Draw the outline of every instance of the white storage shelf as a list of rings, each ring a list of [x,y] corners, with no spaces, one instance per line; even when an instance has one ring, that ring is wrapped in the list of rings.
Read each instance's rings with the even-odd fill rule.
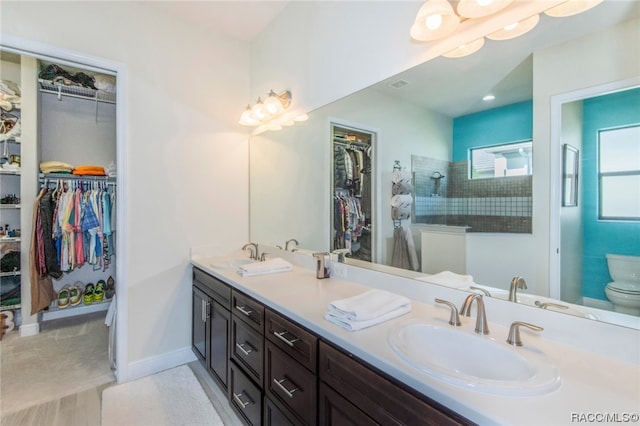
[[[96,100],[100,102],[115,103],[116,101],[116,95],[114,94],[81,86],[68,86],[54,83],[53,81],[39,79],[40,89],[41,92],[48,93],[57,94],[59,98],[63,96],[67,96],[79,98]]]

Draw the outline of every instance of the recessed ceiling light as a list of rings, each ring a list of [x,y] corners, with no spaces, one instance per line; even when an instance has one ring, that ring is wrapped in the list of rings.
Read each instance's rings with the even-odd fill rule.
[[[495,100],[495,96],[491,94],[487,94],[489,95],[485,95],[482,99],[483,101],[487,101],[486,102]]]

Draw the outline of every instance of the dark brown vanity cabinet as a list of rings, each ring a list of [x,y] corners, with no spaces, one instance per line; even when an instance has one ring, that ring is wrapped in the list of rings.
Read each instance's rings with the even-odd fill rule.
[[[319,375],[321,380],[320,425],[355,424],[410,425],[468,425],[473,423],[442,406],[436,402],[410,391],[393,380],[345,352],[321,340],[319,351]],[[369,416],[368,420],[361,416]]]
[[[193,351],[205,364],[209,372],[227,392],[230,404],[245,424],[274,426],[293,425],[464,425],[472,423],[423,395],[416,392],[329,342],[320,339],[317,335],[247,295],[194,267],[193,294]]]
[[[194,267],[193,272],[192,303],[192,345],[194,353],[205,365],[210,374],[219,382],[223,389],[227,390],[228,378],[230,316],[231,289],[228,285],[198,269]]]

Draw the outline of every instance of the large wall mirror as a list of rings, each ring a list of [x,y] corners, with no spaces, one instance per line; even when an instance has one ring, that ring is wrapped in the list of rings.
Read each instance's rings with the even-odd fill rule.
[[[308,122],[250,138],[250,240],[280,247],[293,237],[302,251],[330,251],[333,170],[331,123],[376,133],[376,148],[372,159],[371,223],[376,231],[372,263],[393,266],[394,229],[398,226],[391,213],[393,168],[410,172],[413,180],[411,219],[401,221],[411,232],[419,261],[417,270],[389,269],[401,275],[421,280],[439,271],[427,265],[434,257],[432,248],[446,253],[446,242],[422,244],[426,234],[438,232],[464,239],[464,248],[450,253],[445,258],[456,258],[462,269],[455,272],[467,274],[496,297],[506,297],[512,277],[523,276],[529,287],[521,292],[523,303],[545,301],[549,309],[640,328],[640,317],[613,311],[603,289],[609,280],[605,252],[640,256],[640,221],[625,221],[626,233],[617,247],[601,246],[584,247],[586,193],[592,190],[583,155],[595,149],[584,145],[582,135],[593,122],[582,124],[583,113],[592,111],[606,93],[592,94],[594,101],[576,101],[561,108],[562,140],[551,141],[551,97],[579,89],[583,79],[587,87],[612,83],[611,78],[629,82],[627,86],[615,89],[623,94],[606,98],[611,102],[624,102],[623,106],[608,104],[605,108],[627,108],[632,119],[638,120],[638,81],[640,74],[638,27],[640,3],[633,1],[606,1],[584,14],[560,20],[542,15],[538,27],[522,37],[502,42],[489,42],[476,54],[459,59],[437,58],[309,113]],[[576,207],[562,207],[561,145],[568,143],[578,148],[579,182]],[[562,226],[562,279],[553,279],[554,264],[556,222]],[[577,61],[566,52],[579,56],[585,75],[568,75],[566,61]],[[598,270],[597,282],[583,283],[581,278],[592,275],[592,270]],[[484,148],[473,161],[470,154],[475,149]],[[487,93],[496,96],[492,102],[481,100]],[[346,260],[358,266],[369,267],[367,262]],[[624,47],[614,48],[616,40],[623,40]]]

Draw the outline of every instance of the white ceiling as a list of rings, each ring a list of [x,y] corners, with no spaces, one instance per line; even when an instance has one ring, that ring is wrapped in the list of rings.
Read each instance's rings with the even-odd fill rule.
[[[640,16],[640,0],[610,0],[589,11],[569,18],[551,18],[543,14],[537,27],[529,33],[514,40],[499,42],[487,40],[485,46],[478,52],[465,58],[451,59],[440,57],[377,84],[375,88],[391,96],[399,96],[405,100],[454,117],[531,98],[531,54],[534,50],[560,43],[616,24],[627,19]],[[292,0],[264,0],[260,1],[228,0],[173,0],[143,2],[146,6],[184,20],[222,33],[239,40],[249,42],[268,26]],[[490,106],[479,100],[490,91],[498,97]],[[401,79],[411,83],[399,89],[392,88],[390,84]],[[408,32],[408,27],[398,29]]]
[[[252,40],[285,8],[289,1],[269,0],[256,1],[230,0],[221,1],[217,0],[175,0],[171,1],[148,1],[144,3],[146,7],[150,7],[186,21],[207,28],[215,30],[236,39],[248,42]]]

